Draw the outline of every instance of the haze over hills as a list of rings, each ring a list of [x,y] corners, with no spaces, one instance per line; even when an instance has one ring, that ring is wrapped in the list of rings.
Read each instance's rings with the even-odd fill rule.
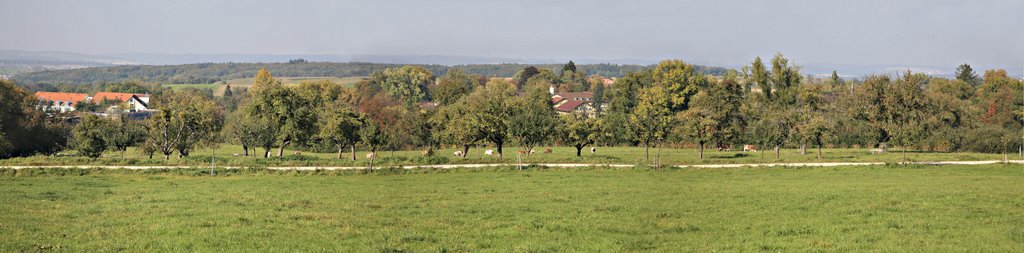
[[[202,63],[277,63],[297,59],[304,59],[311,62],[333,62],[342,63],[353,62],[368,63],[442,65],[447,66],[477,64],[560,64],[572,60],[580,64],[595,64],[602,63],[632,65],[652,65],[663,59],[553,59],[531,58],[513,58],[441,55],[345,55],[323,54],[118,54],[96,55],[62,52],[43,52],[8,50],[0,50],[0,77],[9,78],[16,74],[41,71],[125,65],[176,65]],[[936,76],[951,77],[957,66],[909,66],[887,65],[865,65],[822,63],[800,64],[799,59],[795,59],[805,75],[828,76],[835,69],[843,78],[857,78],[871,74],[891,74],[910,70]],[[692,59],[682,59],[690,63],[706,66],[718,66],[735,69],[741,68],[744,64],[724,64]],[[1019,70],[1007,70],[1014,76],[1021,76]]]

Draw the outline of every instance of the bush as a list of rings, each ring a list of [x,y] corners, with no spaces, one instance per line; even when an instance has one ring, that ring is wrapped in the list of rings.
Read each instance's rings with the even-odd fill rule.
[[[964,149],[977,152],[990,153],[1000,153],[1015,150],[1023,144],[1024,142],[1019,134],[1001,127],[987,126],[970,130],[967,134]]]

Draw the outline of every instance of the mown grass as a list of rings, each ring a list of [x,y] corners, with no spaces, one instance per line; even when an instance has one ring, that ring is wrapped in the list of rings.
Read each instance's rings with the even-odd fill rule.
[[[337,159],[337,153],[316,153],[303,151],[296,155],[295,150],[287,149],[284,157],[265,158],[233,156],[242,153],[238,145],[221,145],[213,149],[200,149],[193,151],[191,156],[181,159],[174,157],[165,161],[159,153],[152,160],[142,155],[133,148],[125,153],[125,158],[121,160],[119,152],[108,152],[101,158],[95,160],[82,157],[54,157],[40,156],[6,159],[0,160],[0,165],[180,165],[209,166],[213,157],[217,165],[249,167],[282,166],[367,166],[366,151],[357,151],[357,161],[350,160],[350,154],[344,154],[344,159]],[[871,154],[868,149],[825,149],[821,160],[812,152],[802,156],[798,149],[783,149],[781,159],[776,160],[773,152],[706,151],[704,159],[698,159],[697,150],[665,148],[662,152],[662,164],[675,165],[698,164],[728,164],[810,162],[876,162],[895,163],[902,162],[904,154],[896,150],[883,154]],[[596,153],[590,153],[588,148],[580,157],[576,157],[574,147],[537,147],[537,152],[549,148],[554,151],[550,154],[539,152],[523,158],[524,163],[645,164],[652,164],[657,150],[651,149],[651,160],[646,160],[643,147],[598,147]],[[375,163],[381,165],[470,164],[518,163],[515,147],[507,147],[503,158],[483,155],[485,148],[472,148],[466,158],[454,157],[452,148],[438,149],[432,157],[423,156],[421,150],[391,151],[378,151],[378,157]],[[948,161],[999,160],[1003,158],[1001,154],[926,152],[911,151],[906,154],[907,161]],[[1009,159],[1023,159],[1013,153]],[[276,149],[271,154],[276,156]]]
[[[162,86],[168,87],[174,90],[184,89],[189,88],[200,89],[204,89],[213,91],[217,89],[219,84],[215,84],[211,83],[213,84],[166,84]]]
[[[494,251],[498,252],[627,251],[830,251],[941,252],[956,251],[1021,252],[1024,248],[1024,171],[1020,165],[953,166],[924,166],[919,165],[816,168],[666,169],[556,169],[384,170],[377,173],[355,172],[232,170],[210,176],[199,170],[136,171],[114,170],[57,170],[53,169],[3,170],[0,183],[0,251],[230,251],[439,252]]]

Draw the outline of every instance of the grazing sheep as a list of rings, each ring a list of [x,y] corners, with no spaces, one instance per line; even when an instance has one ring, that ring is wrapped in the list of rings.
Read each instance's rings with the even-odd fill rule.
[[[535,150],[532,149],[530,150],[529,151],[530,154],[535,154]]]
[[[373,152],[369,152],[368,154],[367,152],[366,159],[373,159],[375,155],[375,153]]]
[[[485,150],[484,154],[488,156],[492,156],[494,155],[494,151],[489,149],[487,150]]]
[[[237,157],[240,155],[238,153],[234,153],[233,156]]]
[[[458,157],[462,157],[464,155],[463,151],[456,151],[452,154],[454,154],[454,156]]]
[[[548,148],[546,149],[545,149],[543,153],[548,154],[552,153],[552,149]]]
[[[295,150],[294,155],[301,155],[301,152],[300,151],[296,151]]]
[[[591,147],[590,152],[592,153],[596,153],[596,147]]]

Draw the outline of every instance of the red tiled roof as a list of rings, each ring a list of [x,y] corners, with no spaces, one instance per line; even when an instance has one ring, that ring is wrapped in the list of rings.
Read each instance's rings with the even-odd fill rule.
[[[575,100],[571,100],[563,103],[559,105],[554,108],[555,110],[565,112],[569,112],[583,104],[587,103],[589,101]]]
[[[590,92],[562,92],[555,94],[569,100],[578,100],[575,98],[585,98],[588,100],[592,98],[592,93]]]
[[[556,104],[564,99],[562,98],[564,97],[558,96],[556,95],[551,98],[551,102],[552,104]]]
[[[104,92],[97,92],[93,97],[92,102],[96,103],[100,103],[104,100],[121,101],[125,101],[130,100],[132,96],[136,96],[135,94],[129,93]]]
[[[53,101],[61,101],[66,102],[70,101],[72,106],[76,104],[80,101],[84,101],[88,96],[87,94],[79,93],[74,93],[52,92],[36,92],[35,94],[40,100]]]

